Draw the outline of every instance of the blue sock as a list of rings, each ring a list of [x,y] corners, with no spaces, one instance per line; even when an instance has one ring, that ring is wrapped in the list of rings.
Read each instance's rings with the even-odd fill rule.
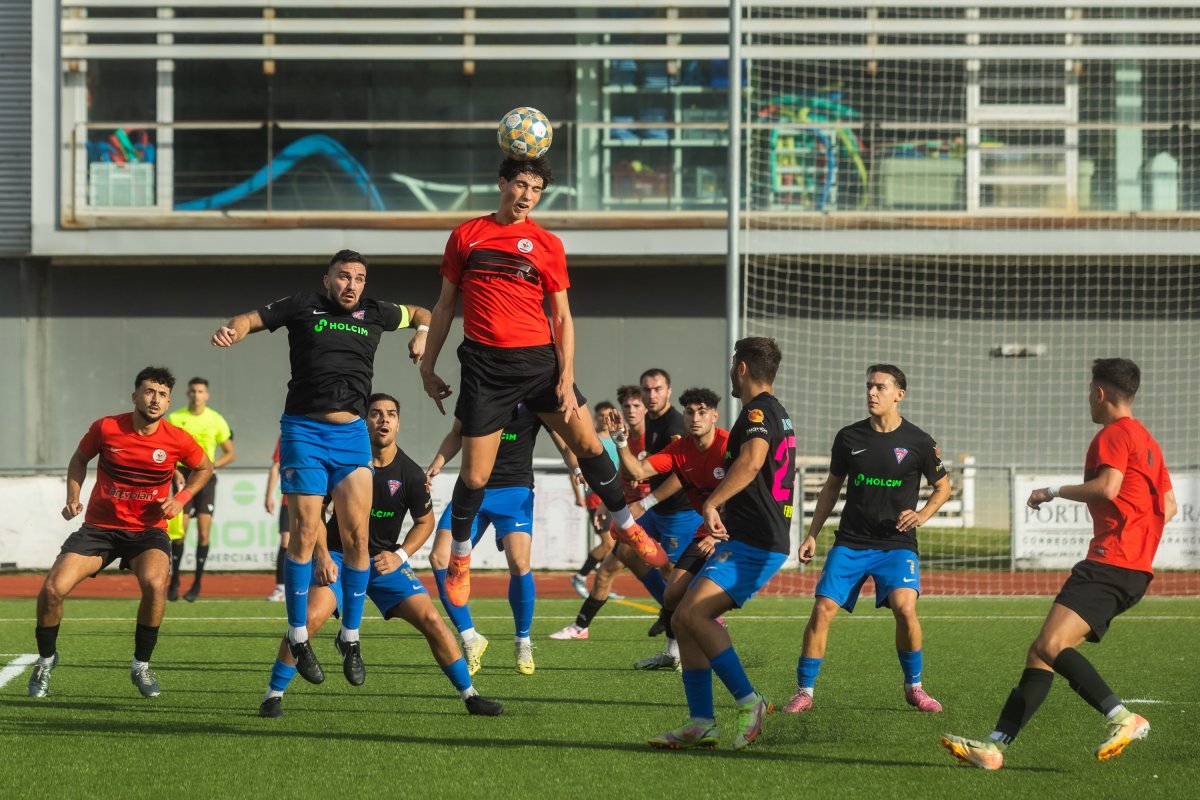
[[[441,668],[456,690],[461,692],[471,687],[472,684],[465,658],[461,657],[451,664]]]
[[[660,605],[664,603],[664,596],[666,587],[666,583],[658,569],[652,568],[639,578],[640,581],[654,599],[660,603]]]
[[[307,608],[308,592],[312,579],[312,561],[300,563],[293,560],[290,555],[285,557],[284,567],[285,603],[289,627],[304,627],[307,622]]]
[[[366,592],[369,576],[369,569],[360,570],[352,568],[343,564],[340,575],[343,594],[342,611],[342,627],[352,631],[360,628],[366,600]]]
[[[823,662],[823,658],[811,658],[801,656],[797,666],[797,688],[813,688]]]
[[[295,666],[289,665],[278,659],[274,663],[271,673],[269,684],[270,689],[279,692],[285,692],[297,671]]]
[[[906,651],[897,649],[897,653],[904,675],[904,681],[906,685],[921,682],[921,676],[923,664],[922,654],[922,650]]]
[[[742,703],[747,702],[755,693],[737,654],[731,646],[714,657],[709,659],[712,670],[720,679],[737,702]]]
[[[440,569],[433,571],[440,599],[444,608],[458,632],[464,631],[474,627],[472,619],[468,605],[457,606],[449,602],[446,591],[446,585],[447,569]]]
[[[682,669],[682,676],[690,717],[694,719],[709,720],[715,719],[711,669]]]
[[[517,638],[529,638],[533,616],[535,600],[535,583],[531,572],[527,572],[519,576],[510,575],[508,596],[515,623],[515,634]]]

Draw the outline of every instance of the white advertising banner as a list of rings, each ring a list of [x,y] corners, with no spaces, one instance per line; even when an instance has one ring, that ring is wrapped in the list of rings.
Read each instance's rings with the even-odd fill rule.
[[[0,563],[22,569],[46,569],[52,564],[65,538],[82,524],[83,516],[69,522],[60,517],[65,500],[65,476],[21,476],[0,478],[0,505],[6,512],[0,520]],[[207,569],[273,571],[279,542],[277,515],[268,514],[263,505],[267,471],[231,470],[220,472]],[[538,472],[535,476],[534,534],[531,561],[535,569],[576,569],[596,540],[589,532],[586,511],[576,506],[569,478],[564,473]],[[495,546],[494,530],[486,533],[473,555],[473,566],[483,569],[506,569],[505,557]],[[432,485],[435,514],[439,515],[449,500],[457,473],[445,472],[436,477]],[[182,570],[194,568],[196,525],[191,522]],[[426,568],[432,539],[412,561],[417,568]],[[92,480],[84,484],[82,497],[89,497]]]
[[[1012,497],[1013,505],[1013,558],[1016,569],[1050,569],[1069,568],[1086,556],[1088,545],[1092,538],[1092,519],[1085,504],[1059,499],[1044,504],[1036,512],[1025,504],[1030,494],[1036,488],[1080,483],[1080,473],[1068,474],[1019,474],[1014,476]],[[1155,569],[1200,569],[1200,473],[1189,473],[1171,475],[1179,510],[1174,519],[1168,523],[1154,561]]]

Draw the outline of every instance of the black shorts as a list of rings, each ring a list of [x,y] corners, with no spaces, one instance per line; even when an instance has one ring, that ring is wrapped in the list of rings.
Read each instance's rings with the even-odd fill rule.
[[[1152,578],[1151,574],[1084,559],[1076,564],[1056,597],[1054,602],[1072,610],[1087,622],[1092,632],[1086,637],[1089,642],[1100,642],[1114,618],[1136,605],[1144,595]]]
[[[279,525],[278,530],[280,534],[289,533],[289,511],[286,503],[281,502],[279,513]]]
[[[462,435],[474,437],[489,435],[501,429],[508,423],[517,404],[523,402],[534,413],[557,411],[559,404],[557,389],[559,373],[556,353],[552,345],[516,348],[497,348],[466,339],[457,350],[461,366],[459,395],[454,414],[462,423]],[[587,401],[575,386],[576,402],[582,407]]]
[[[698,541],[694,540],[687,546],[674,565],[674,569],[684,570],[694,575],[697,575],[708,559],[708,556],[700,550]]]
[[[182,513],[191,518],[199,514],[213,514],[215,507],[215,502],[217,479],[215,473],[209,480],[191,499],[184,507]],[[180,466],[180,470],[187,480],[191,473],[189,469]]]
[[[120,559],[119,569],[130,569],[132,560],[149,550],[160,550],[170,559],[171,553],[171,544],[165,530],[157,528],[133,531],[97,527],[85,524],[77,531],[69,536],[61,547],[60,554],[69,553],[92,557],[97,556],[103,558],[102,570],[114,561]]]

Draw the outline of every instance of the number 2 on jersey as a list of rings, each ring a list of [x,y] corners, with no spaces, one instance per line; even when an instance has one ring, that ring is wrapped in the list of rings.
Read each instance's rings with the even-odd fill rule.
[[[774,455],[774,460],[778,465],[774,477],[772,492],[774,500],[781,502],[790,502],[792,498],[794,485],[794,470],[789,481],[789,469],[794,463],[795,435],[784,437],[780,443]]]

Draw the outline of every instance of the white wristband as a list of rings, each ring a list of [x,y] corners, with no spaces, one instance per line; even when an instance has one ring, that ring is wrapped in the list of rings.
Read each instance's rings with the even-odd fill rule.
[[[1061,486],[1057,487],[1046,487],[1045,491],[1046,491],[1050,498],[1057,498],[1061,496]]]
[[[582,476],[582,471],[580,467],[576,467],[572,469],[573,476],[578,477]]]
[[[640,500],[643,510],[649,510],[660,501],[652,494],[650,494]]]
[[[430,328],[428,325],[423,325],[423,324],[416,327],[417,332],[428,332]]]
[[[407,553],[403,547],[398,547],[393,553],[400,558],[402,563],[408,563],[409,557]]]
[[[619,448],[624,448],[628,446],[628,437],[626,433],[623,429],[619,429],[610,433],[610,437],[614,444]]]

